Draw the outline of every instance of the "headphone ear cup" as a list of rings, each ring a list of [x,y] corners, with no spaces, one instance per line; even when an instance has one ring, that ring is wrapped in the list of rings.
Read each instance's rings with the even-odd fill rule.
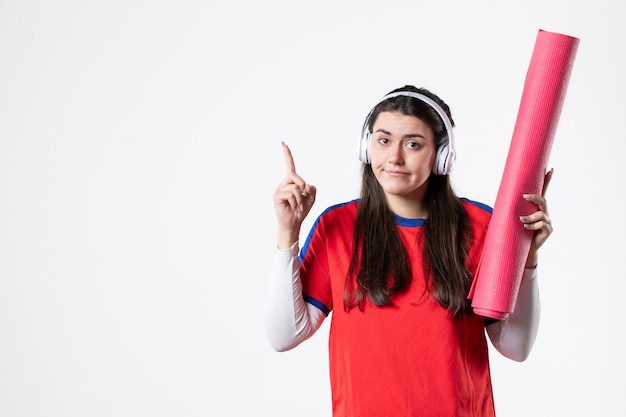
[[[451,164],[454,156],[454,152],[451,149],[448,144],[444,144],[438,148],[433,168],[433,172],[438,175],[446,175],[450,172],[451,168]]]
[[[362,163],[369,164],[370,162],[369,153],[371,137],[371,133],[366,131],[362,136],[360,142],[359,141],[358,154],[359,159]]]

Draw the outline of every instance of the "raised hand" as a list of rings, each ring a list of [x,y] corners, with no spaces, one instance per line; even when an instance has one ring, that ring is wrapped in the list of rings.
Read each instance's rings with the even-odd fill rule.
[[[308,214],[315,201],[316,193],[316,188],[312,185],[306,183],[296,172],[295,164],[289,147],[283,141],[282,146],[285,160],[286,176],[276,189],[273,196],[276,215],[278,223],[277,246],[281,249],[287,249],[298,240],[300,231],[301,224]]]
[[[520,219],[526,229],[534,231],[534,234],[526,264],[526,268],[536,268],[538,257],[538,251],[552,233],[553,229],[552,223],[548,213],[547,202],[545,195],[553,174],[554,169],[550,169],[546,174],[541,195],[531,194],[525,194],[523,197],[528,201],[535,203],[539,210],[529,215],[521,216]]]

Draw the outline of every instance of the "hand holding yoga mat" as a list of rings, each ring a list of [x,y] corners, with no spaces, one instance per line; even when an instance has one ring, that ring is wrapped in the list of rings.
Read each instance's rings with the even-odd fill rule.
[[[502,178],[496,199],[481,259],[469,294],[474,312],[480,315],[497,319],[505,319],[514,309],[518,291],[534,232],[525,229],[518,218],[537,211],[537,206],[522,199],[522,194],[541,194],[548,161],[578,45],[580,39],[569,36],[540,30],[538,34],[526,77],[518,114]]]

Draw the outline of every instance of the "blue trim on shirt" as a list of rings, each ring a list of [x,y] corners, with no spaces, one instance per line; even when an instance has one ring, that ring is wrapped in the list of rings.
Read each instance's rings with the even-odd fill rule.
[[[465,198],[461,198],[461,200],[469,203],[490,213],[491,215],[493,212],[493,208],[483,203],[472,200]]]
[[[350,201],[333,205],[324,210],[317,218],[313,224],[298,257],[299,262],[301,263],[308,248],[312,236],[321,219],[321,217],[333,209],[354,203],[355,201],[359,201],[359,199],[355,199]],[[409,227],[420,227],[424,225],[424,218],[408,218],[400,216],[394,213],[392,213],[395,222],[398,226]],[[466,198],[459,198],[463,201],[473,205],[491,214],[493,213],[493,208],[486,204]]]
[[[424,219],[422,218],[406,218],[398,215],[394,213],[392,213],[395,222],[398,226],[411,227],[419,227],[424,225]]]
[[[303,297],[304,301],[314,306],[324,313],[327,317],[329,315],[330,311],[323,303],[318,300],[311,297],[303,293]]]

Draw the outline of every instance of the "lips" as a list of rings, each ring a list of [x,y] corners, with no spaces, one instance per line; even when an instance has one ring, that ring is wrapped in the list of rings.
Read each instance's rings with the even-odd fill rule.
[[[398,177],[401,176],[405,176],[409,174],[407,172],[391,170],[385,170],[385,173],[390,176],[394,176]]]

